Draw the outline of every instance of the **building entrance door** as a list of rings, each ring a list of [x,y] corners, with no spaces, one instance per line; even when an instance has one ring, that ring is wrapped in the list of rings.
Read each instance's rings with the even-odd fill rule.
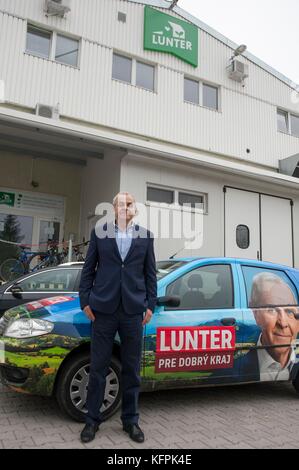
[[[293,229],[293,201],[289,199],[228,187],[224,187],[225,209],[225,257],[231,257],[255,259],[294,266]]]

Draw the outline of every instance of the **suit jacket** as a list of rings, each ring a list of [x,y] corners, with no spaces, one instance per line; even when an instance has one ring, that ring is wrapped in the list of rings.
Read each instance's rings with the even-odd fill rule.
[[[129,314],[143,313],[147,308],[154,310],[157,299],[157,289],[156,264],[154,250],[154,240],[152,232],[136,224],[133,229],[131,246],[123,262],[120,255],[115,237],[114,223],[105,224],[99,225],[91,232],[90,242],[80,281],[79,292],[81,309],[88,305],[94,310],[109,314],[117,310],[121,297],[124,310]]]

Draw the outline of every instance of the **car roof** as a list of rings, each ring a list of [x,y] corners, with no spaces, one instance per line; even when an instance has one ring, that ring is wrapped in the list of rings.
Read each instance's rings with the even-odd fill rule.
[[[273,263],[266,261],[260,261],[255,259],[237,258],[215,257],[187,257],[183,258],[173,258],[161,260],[158,261],[166,262],[172,260],[175,262],[184,262],[189,263],[197,261],[208,261],[220,263],[233,263],[237,262],[237,263],[254,265],[267,266],[272,269],[277,268],[282,268],[290,270],[296,270],[296,268],[289,266],[277,263]]]

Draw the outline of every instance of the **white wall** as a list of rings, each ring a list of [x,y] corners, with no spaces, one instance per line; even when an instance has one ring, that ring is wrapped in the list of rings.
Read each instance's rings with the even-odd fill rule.
[[[292,103],[290,87],[249,60],[243,59],[248,63],[250,76],[244,88],[227,77],[226,67],[233,50],[203,30],[199,30],[199,65],[196,69],[170,55],[143,50],[143,5],[120,0],[71,0],[72,12],[64,19],[46,17],[43,11],[44,0],[0,0],[0,78],[6,82],[6,100],[12,104],[27,107],[32,111],[38,102],[54,105],[59,102],[62,116],[90,122],[153,139],[157,139],[192,148],[205,150],[272,167],[278,167],[278,160],[299,152],[299,138],[277,133],[276,107],[279,106],[299,113],[299,104]],[[80,65],[78,69],[35,57],[25,53],[27,19],[41,25],[82,37]],[[157,89],[155,93],[112,80],[112,59],[113,49],[157,64]],[[221,111],[217,112],[183,102],[183,84],[184,74],[221,85]],[[117,21],[118,10],[127,13],[127,24]],[[246,153],[247,147],[252,152]]]
[[[91,228],[93,227],[97,218],[94,216],[96,207],[100,203],[105,202],[112,203],[113,197],[119,192],[120,184],[120,162],[125,152],[109,150],[104,152],[104,159],[100,160],[89,158],[87,164],[83,171],[81,199],[81,222],[80,231],[81,241],[84,236],[86,240],[89,240]]]

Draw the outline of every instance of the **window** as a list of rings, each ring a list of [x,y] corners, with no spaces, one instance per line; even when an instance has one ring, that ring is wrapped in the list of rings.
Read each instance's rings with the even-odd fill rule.
[[[27,35],[26,52],[32,54],[58,62],[66,65],[70,65],[76,67],[78,66],[79,52],[79,40],[51,31],[44,30],[33,25],[28,25],[27,30]]]
[[[252,266],[242,266],[242,270],[245,282],[247,297],[247,303],[249,308],[252,307],[259,308],[271,305],[297,305],[298,301],[298,296],[295,287],[285,272],[281,271],[264,268],[260,268]]]
[[[177,279],[166,288],[166,296],[179,296],[181,300],[179,308],[165,308],[165,310],[198,310],[221,309],[227,309],[234,308],[234,304],[233,285],[231,269],[229,265],[209,265],[190,271]]]
[[[185,78],[184,83],[184,100],[195,104],[199,104],[199,82],[189,79]]]
[[[129,84],[143,88],[147,90],[154,91],[155,89],[155,66],[142,62],[136,60],[116,53],[114,53],[113,57],[112,78]]]
[[[208,202],[208,195],[201,193],[190,193],[186,191],[181,191],[178,189],[169,189],[161,188],[148,185],[147,190],[146,200],[149,202],[172,205],[173,204],[175,209],[181,209],[177,206],[182,206],[182,210],[187,209],[192,209],[192,212],[196,212],[198,210],[207,214]]]
[[[282,132],[287,133],[289,132],[288,117],[288,113],[284,111],[280,110],[277,111],[278,130]]]
[[[159,280],[163,278],[174,271],[178,269],[186,264],[186,262],[182,261],[176,261],[168,260],[166,261],[158,261],[156,264],[156,268],[157,280]]]
[[[299,116],[283,110],[277,109],[277,119],[278,131],[286,133],[291,135],[295,137],[299,137]]]
[[[184,77],[184,101],[188,102],[212,109],[217,110],[219,109],[219,91],[218,87],[188,78]]]
[[[123,81],[127,83],[131,83],[132,79],[132,60],[126,57],[118,55],[119,54],[113,54],[113,64],[112,77],[117,80]]]
[[[238,225],[236,229],[236,240],[237,246],[241,249],[248,249],[250,245],[250,232],[248,226],[244,225]]]
[[[147,187],[147,201],[156,202],[160,203],[173,204],[174,202],[174,191],[162,189],[160,188],[151,187]]]
[[[46,58],[50,58],[51,39],[52,33],[48,31],[40,29],[36,27],[29,25],[27,32],[27,36],[26,51],[33,54]]]
[[[78,62],[79,45],[79,41],[61,35],[57,35],[56,48],[55,60],[68,65],[77,66]]]
[[[204,196],[202,195],[198,195],[190,194],[182,192],[179,192],[179,204],[182,205],[187,205],[192,208],[201,209],[205,208],[204,207]]]
[[[151,65],[140,62],[137,61],[136,66],[136,85],[143,88],[153,91],[154,91],[154,80],[155,68]]]
[[[39,273],[35,275],[30,276],[17,284],[21,288],[23,292],[66,292],[74,292],[76,279],[77,279],[78,271],[77,269],[56,269],[45,272]]]
[[[291,134],[294,136],[299,137],[299,116],[293,115],[292,114],[290,118],[291,124]]]
[[[218,110],[218,88],[216,87],[205,84],[203,84],[203,106],[209,108],[213,109]]]

